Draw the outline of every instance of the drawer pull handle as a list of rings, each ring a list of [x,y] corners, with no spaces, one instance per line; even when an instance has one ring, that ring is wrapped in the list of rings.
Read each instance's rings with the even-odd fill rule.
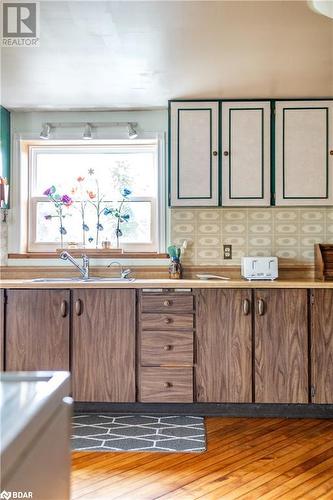
[[[169,318],[165,318],[164,322],[166,323],[164,324],[169,324],[173,321]]]
[[[259,299],[258,302],[258,313],[261,317],[262,316],[264,315],[264,311],[265,307],[263,306],[265,306],[264,301],[263,299]]]
[[[165,382],[164,385],[165,388],[172,388],[173,384],[170,382]]]
[[[173,347],[172,345],[165,345],[164,348],[165,351],[171,351]]]
[[[60,309],[61,311],[61,315],[64,319],[67,315],[67,302],[66,300],[62,300]]]
[[[77,316],[80,316],[82,313],[82,302],[79,298],[77,301],[76,299],[75,306],[75,311]]]
[[[250,310],[250,303],[248,299],[244,299],[243,304],[243,313],[244,315],[248,315]]]
[[[171,302],[169,300],[165,300],[163,303],[163,305],[167,307],[171,305]]]

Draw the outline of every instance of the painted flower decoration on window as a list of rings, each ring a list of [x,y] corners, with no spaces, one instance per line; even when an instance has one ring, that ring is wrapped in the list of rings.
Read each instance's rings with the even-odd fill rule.
[[[87,193],[90,199],[92,199],[96,198],[96,193],[95,193],[92,191],[87,191]]]
[[[68,195],[64,194],[66,195],[61,196],[60,201],[67,207],[71,206],[73,202],[72,197],[71,199]]]
[[[121,191],[121,195],[126,198],[128,196],[133,192],[127,188],[123,188]]]
[[[54,187],[53,185],[47,189],[43,192],[43,195],[48,196],[52,196],[56,191],[55,185]]]

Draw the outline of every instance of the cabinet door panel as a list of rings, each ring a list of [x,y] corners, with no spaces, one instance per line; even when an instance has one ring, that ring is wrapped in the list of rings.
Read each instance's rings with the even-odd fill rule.
[[[222,102],[222,206],[270,206],[270,102],[259,102]]]
[[[285,289],[269,290],[255,290],[255,372],[254,376],[255,388],[255,402],[262,403],[308,403],[308,363],[307,290]]]
[[[276,205],[327,205],[333,203],[333,179],[331,170],[333,166],[333,156],[328,153],[333,147],[333,139],[330,131],[333,125],[333,104],[328,101],[297,101],[293,102],[276,102]]]
[[[219,202],[218,195],[218,102],[170,102],[170,132],[171,192],[171,206],[217,206]]]
[[[251,290],[242,290],[202,289],[196,291],[197,305],[196,325],[197,355],[196,372],[197,402],[226,402],[243,403],[252,401],[252,357]]]
[[[103,402],[135,402],[135,290],[101,289],[82,289],[73,291],[73,338],[72,361],[72,374],[74,399],[78,401]]]
[[[325,289],[316,289],[312,291],[313,295],[311,330],[311,376],[313,388],[312,402],[322,404],[333,403],[333,290]]]
[[[68,290],[7,290],[6,323],[6,370],[13,371],[64,370],[69,370],[69,307],[70,295]]]

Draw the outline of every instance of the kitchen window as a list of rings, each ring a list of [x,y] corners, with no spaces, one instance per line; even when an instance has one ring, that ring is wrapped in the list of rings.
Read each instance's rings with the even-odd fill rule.
[[[94,249],[106,246],[117,247],[117,234],[119,247],[131,252],[159,252],[164,233],[163,208],[163,181],[161,173],[158,140],[148,141],[121,141],[108,144],[87,144],[68,145],[64,144],[30,145],[28,153],[29,185],[28,208],[28,252],[52,252],[61,247],[61,239],[64,246],[73,245]],[[59,198],[65,201],[62,207],[63,218],[61,225],[53,200]],[[45,194],[49,188],[52,196]]]

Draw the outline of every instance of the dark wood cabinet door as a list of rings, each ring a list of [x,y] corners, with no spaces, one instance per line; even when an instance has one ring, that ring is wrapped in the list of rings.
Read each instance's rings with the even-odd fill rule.
[[[5,297],[5,290],[1,288],[0,293],[0,371],[4,371],[4,329],[5,325],[4,320]]]
[[[135,295],[135,290],[103,289],[82,289],[73,291],[73,335],[72,358],[72,375],[73,393],[75,401],[98,402],[135,402],[135,308],[136,304]]]
[[[312,386],[311,390],[312,402],[320,404],[333,403],[333,290],[327,289],[314,289],[312,293],[311,322],[311,380]]]
[[[251,309],[251,291],[237,289],[201,289],[195,291],[196,297],[196,356],[197,360],[195,373],[196,383],[196,397],[198,402],[224,402],[243,403],[252,401],[252,332]]]
[[[5,369],[9,371],[24,370],[30,371],[41,370],[69,370],[69,329],[70,323],[69,318],[70,294],[68,290],[7,290],[6,321],[6,328]]]
[[[255,371],[254,375],[255,393],[255,402],[262,403],[308,403],[308,310],[307,289],[267,289],[255,291]]]

